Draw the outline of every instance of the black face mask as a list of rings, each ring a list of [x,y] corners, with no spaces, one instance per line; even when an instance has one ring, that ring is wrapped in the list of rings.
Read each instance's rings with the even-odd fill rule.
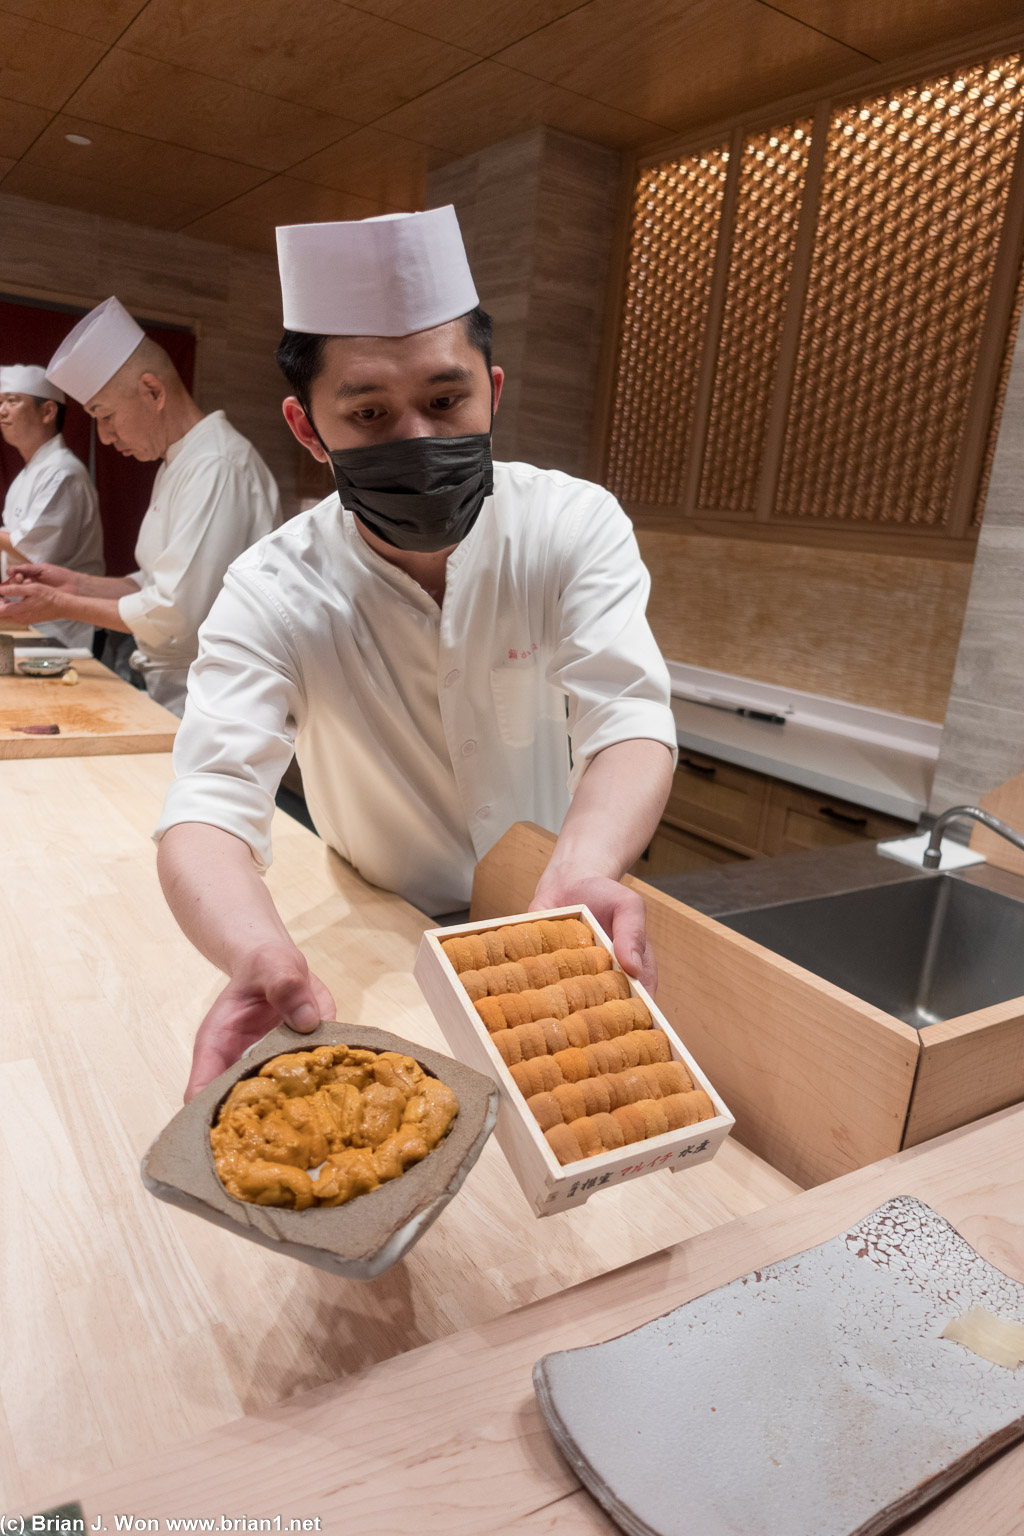
[[[417,552],[435,552],[463,541],[475,523],[486,497],[494,491],[489,432],[464,436],[401,439],[345,450],[328,450],[317,432],[334,472],[341,502],[372,532],[394,548]]]

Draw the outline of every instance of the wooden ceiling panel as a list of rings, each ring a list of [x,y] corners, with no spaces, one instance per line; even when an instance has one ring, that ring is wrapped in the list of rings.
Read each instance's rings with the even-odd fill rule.
[[[455,154],[466,154],[542,124],[555,127],[615,148],[647,143],[665,132],[663,126],[605,105],[489,61],[485,61],[379,120],[374,126]]]
[[[0,0],[0,11],[37,21],[106,43],[113,43],[145,4],[147,0]]]
[[[350,0],[355,7],[486,56],[503,48],[578,7],[580,0],[489,0],[483,5],[480,0],[448,0],[448,4],[438,4],[436,0]]]
[[[102,57],[105,49],[101,43],[86,40],[73,33],[0,11],[0,96],[51,110],[59,109],[70,94]]]
[[[424,207],[426,173],[438,155],[423,144],[398,137],[367,126],[290,169],[292,176],[361,196],[382,201],[394,210],[414,210]]]
[[[889,0],[783,0],[779,8],[802,23],[818,28],[880,60],[889,60],[932,47],[976,31],[1000,27],[1010,28],[1024,23],[1024,5],[1018,0],[899,0],[898,5]]]
[[[183,227],[189,235],[272,253],[276,248],[275,227],[282,224],[366,218],[387,211],[380,203],[284,176],[277,176],[221,208]]]
[[[125,35],[121,44],[131,51],[184,67],[201,64],[202,73],[363,123],[379,117],[476,62],[477,55],[333,0],[289,0],[285,11],[278,0],[220,0],[213,6],[206,0],[152,0]]]
[[[0,190],[40,201],[142,224],[159,229],[177,229],[182,222],[195,216],[196,210],[165,195],[154,181],[147,192],[132,190],[112,179],[96,179],[41,165],[30,166],[23,159],[6,175]]]
[[[94,184],[107,183],[141,197],[158,195],[179,206],[182,218],[190,210],[194,218],[257,186],[267,178],[264,170],[97,124],[60,113],[23,158],[22,165],[29,170],[37,168],[68,178],[80,177]],[[70,133],[91,138],[91,145],[81,146],[68,143],[65,136]]]
[[[0,98],[0,151],[16,160],[27,151],[32,142],[44,129],[50,116],[44,109]]]
[[[281,170],[324,147],[359,126],[350,120],[331,116],[167,64],[135,55],[120,47],[112,50],[67,105],[67,111],[84,119],[272,171]]]
[[[734,0],[726,6],[719,0],[647,0],[631,8],[630,26],[624,26],[621,0],[594,0],[498,55],[499,61],[545,80],[674,129],[684,129],[817,86],[869,66],[863,54],[753,0]]]
[[[1024,25],[1024,0],[622,0],[226,0],[0,0],[0,170],[5,191],[263,250],[272,249],[274,224],[422,207],[429,167],[545,124],[614,148],[646,147],[741,112],[754,113],[790,95],[841,90],[880,61],[897,60],[923,50],[955,48],[956,38]],[[68,131],[93,139],[90,146],[68,146]]]

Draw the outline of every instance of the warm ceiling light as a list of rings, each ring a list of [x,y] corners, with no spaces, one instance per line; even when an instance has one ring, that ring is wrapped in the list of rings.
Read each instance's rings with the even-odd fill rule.
[[[79,134],[69,133],[65,135],[66,141],[77,146],[90,146],[93,141],[89,138]]]

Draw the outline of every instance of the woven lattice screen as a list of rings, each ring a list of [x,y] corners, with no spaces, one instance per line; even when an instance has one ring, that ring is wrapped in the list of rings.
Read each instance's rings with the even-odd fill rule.
[[[764,132],[735,134],[733,164],[724,144],[642,170],[638,180],[607,457],[607,483],[627,502],[692,515],[826,525],[911,528],[941,536],[976,532],[1006,374],[1006,350],[1020,306],[1011,303],[1019,245],[1012,251],[1008,208],[1024,117],[1024,61],[1014,54],[817,112],[817,146],[809,116]]]
[[[756,500],[771,387],[776,372],[786,296],[789,283],[810,140],[811,120],[807,120],[746,139],[739,171],[734,228],[699,493],[699,508],[753,510]]]
[[[719,230],[729,151],[723,145],[676,164],[659,167],[641,177],[636,192],[607,479],[618,495],[632,501],[671,504],[678,500],[688,449],[697,378],[704,342],[711,282]]]

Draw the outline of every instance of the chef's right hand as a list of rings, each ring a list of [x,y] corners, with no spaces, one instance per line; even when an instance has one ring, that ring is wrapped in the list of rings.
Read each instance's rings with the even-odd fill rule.
[[[33,582],[75,594],[78,590],[77,574],[60,566],[51,564],[38,564],[23,562],[11,566],[7,579],[0,591],[22,584]]]
[[[334,1020],[337,1008],[327,988],[310,970],[299,948],[283,943],[262,945],[243,960],[201,1023],[194,1046],[192,1069],[185,1095],[186,1102],[240,1057],[244,1050],[282,1022],[302,1034],[314,1031],[321,1020]]]

